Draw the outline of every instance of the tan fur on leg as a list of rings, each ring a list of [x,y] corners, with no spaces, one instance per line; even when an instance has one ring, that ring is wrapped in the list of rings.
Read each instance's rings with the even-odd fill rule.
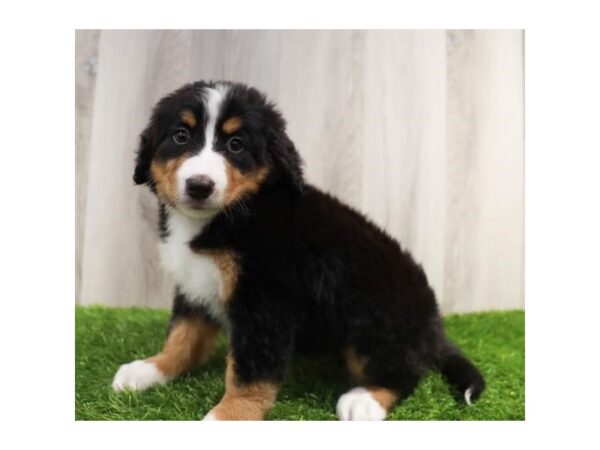
[[[374,386],[367,386],[366,388],[374,399],[379,403],[386,412],[389,412],[394,406],[397,402],[399,398],[398,394],[396,392],[386,388]]]
[[[178,319],[174,324],[166,341],[162,352],[148,359],[147,361],[154,363],[159,370],[168,377],[172,378],[182,374],[197,365],[205,362],[208,358],[213,347],[219,328],[216,324],[210,323],[203,318],[197,316]]]
[[[277,394],[278,388],[275,384],[266,382],[261,382],[246,384],[239,384],[235,378],[235,361],[231,354],[227,355],[226,388],[225,394],[219,404],[214,407],[210,413],[214,419],[221,420],[262,420],[267,412],[274,406]]]
[[[346,360],[347,366],[349,371],[354,378],[355,379],[360,382],[364,382],[366,378],[364,371],[368,361],[367,358],[359,355],[357,353],[353,347],[350,347],[346,349],[344,356]]]
[[[399,397],[396,391],[385,388],[368,384],[368,378],[365,373],[365,367],[367,366],[368,360],[365,356],[359,355],[353,347],[348,347],[345,352],[345,358],[349,371],[355,380],[359,381],[376,401],[377,401],[386,412],[390,411],[398,401]]]

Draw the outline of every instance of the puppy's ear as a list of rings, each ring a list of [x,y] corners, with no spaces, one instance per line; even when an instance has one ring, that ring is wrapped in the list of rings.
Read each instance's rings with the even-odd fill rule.
[[[304,187],[304,183],[302,165],[302,160],[293,143],[282,128],[273,132],[271,143],[271,152],[276,166],[285,182],[297,193],[301,193]]]
[[[134,182],[138,185],[148,183],[150,179],[150,168],[152,157],[152,147],[148,128],[140,135],[140,141],[136,156],[136,163],[133,178]]]

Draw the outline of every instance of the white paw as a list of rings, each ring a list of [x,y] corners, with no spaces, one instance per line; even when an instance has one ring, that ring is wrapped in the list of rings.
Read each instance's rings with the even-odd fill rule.
[[[205,421],[217,421],[219,420],[213,412],[211,409],[202,420]]]
[[[339,420],[383,420],[386,416],[386,410],[375,400],[367,389],[361,387],[357,387],[342,395],[338,400],[336,409]]]
[[[114,391],[121,391],[126,389],[139,391],[144,390],[154,385],[167,383],[168,379],[165,375],[161,373],[153,363],[141,360],[137,360],[127,364],[122,365],[118,370],[113,380],[112,387]]]

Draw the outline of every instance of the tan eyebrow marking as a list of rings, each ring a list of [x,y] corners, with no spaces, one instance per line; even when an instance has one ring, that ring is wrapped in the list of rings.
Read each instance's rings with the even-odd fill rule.
[[[195,128],[197,124],[197,122],[196,118],[194,114],[191,110],[185,110],[180,113],[181,120],[191,128]]]
[[[231,134],[237,131],[241,127],[242,121],[240,117],[235,116],[228,119],[224,122],[222,126],[222,130],[227,134]]]

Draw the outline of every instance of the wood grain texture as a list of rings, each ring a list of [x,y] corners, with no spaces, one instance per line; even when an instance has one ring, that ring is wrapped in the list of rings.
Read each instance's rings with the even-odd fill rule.
[[[162,307],[170,303],[172,287],[170,282],[159,268],[157,249],[158,235],[156,227],[157,213],[156,201],[146,189],[141,189],[133,185],[134,152],[140,133],[146,123],[152,106],[163,95],[189,80],[191,53],[191,33],[177,31],[103,31],[100,37],[98,75],[96,87],[87,190],[81,304],[103,303],[117,305],[138,305]]]
[[[227,33],[224,62],[224,78],[232,81],[245,83],[262,91],[272,98],[276,98],[279,91],[280,44],[281,34],[275,31],[263,30],[234,30]],[[265,71],[265,67],[273,68]]]
[[[75,118],[75,145],[76,149],[75,156],[75,206],[76,210],[75,239],[75,286],[76,300],[80,299],[82,267],[83,242],[86,211],[86,187],[88,179],[88,172],[89,150],[91,138],[95,86],[97,65],[97,55],[100,30],[77,30],[75,36],[75,107],[76,111]]]
[[[131,180],[135,145],[155,100],[183,83],[199,79],[226,79],[243,82],[265,91],[277,104],[288,121],[289,134],[304,158],[306,179],[360,210],[402,242],[424,266],[444,312],[523,307],[523,97],[522,32],[509,31],[206,30],[185,31],[100,31],[98,47],[98,72],[93,95],[86,95],[81,114],[93,107],[88,170],[78,173],[78,222],[83,224],[76,238],[82,251],[79,302],[164,307],[170,304],[172,283],[163,273],[157,260],[156,203],[146,189],[135,187]],[[86,86],[83,73],[77,72],[79,85]],[[83,46],[77,46],[78,58],[85,59]],[[78,155],[87,153],[78,140]]]
[[[368,31],[365,67],[366,79],[364,88],[365,102],[365,128],[362,205],[364,211],[412,252],[416,260],[423,265],[439,299],[443,302],[444,272],[445,190],[446,151],[445,146],[445,66],[445,33],[441,31]]]
[[[192,32],[192,47],[190,68],[191,72],[191,81],[198,80],[220,80],[225,78],[225,58],[227,54],[225,53],[228,31],[224,30],[196,30]]]
[[[278,103],[288,122],[290,136],[303,156],[305,163],[305,173],[308,181],[335,195],[352,206],[360,208],[361,204],[364,115],[363,97],[364,75],[363,65],[364,57],[364,33],[350,30],[291,31],[282,32],[281,42],[280,85]]]
[[[446,311],[466,311],[523,307],[524,179],[523,52],[521,31],[449,31],[447,41],[448,48],[447,93],[447,186],[445,290],[443,306]]]

